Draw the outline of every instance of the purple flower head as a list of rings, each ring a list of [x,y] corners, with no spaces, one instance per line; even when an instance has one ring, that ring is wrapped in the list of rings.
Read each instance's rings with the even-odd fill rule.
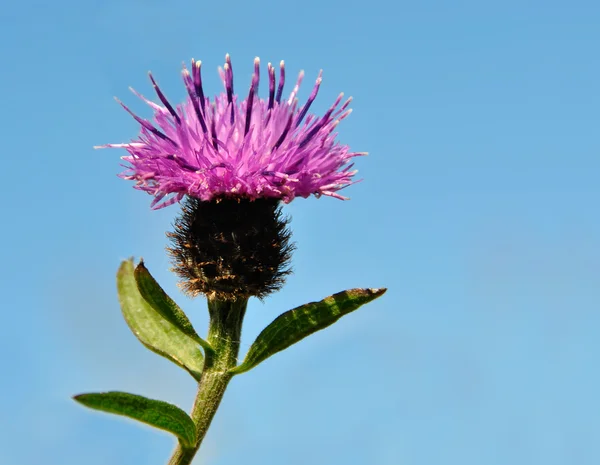
[[[335,129],[341,120],[350,114],[350,98],[342,104],[342,93],[322,117],[307,112],[317,95],[321,81],[321,72],[306,103],[299,108],[296,96],[303,77],[302,71],[289,97],[282,99],[285,76],[284,62],[280,64],[279,81],[276,87],[275,67],[268,63],[269,96],[267,100],[257,97],[260,63],[256,57],[248,96],[242,102],[233,90],[233,72],[230,58],[227,54],[225,65],[218,69],[226,90],[212,100],[204,96],[201,73],[201,62],[192,60],[191,73],[184,67],[182,73],[188,97],[184,103],[173,108],[150,73],[150,79],[162,106],[131,90],[154,110],[154,122],[138,117],[125,104],[120,104],[142,125],[138,138],[129,143],[104,145],[96,148],[125,148],[130,154],[121,158],[129,164],[120,177],[136,181],[135,188],[145,191],[154,196],[152,208],[161,208],[179,201],[186,195],[207,201],[217,198],[275,198],[288,203],[296,197],[320,196],[324,195],[345,199],[336,192],[353,183],[352,157],[365,154],[348,151],[350,147],[337,143]]]

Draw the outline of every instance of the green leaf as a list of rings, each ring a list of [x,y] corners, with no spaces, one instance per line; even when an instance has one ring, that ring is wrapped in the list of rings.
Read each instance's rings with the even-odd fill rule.
[[[74,396],[74,400],[92,409],[125,416],[145,423],[152,426],[169,432],[177,436],[185,448],[193,447],[196,439],[196,428],[191,418],[181,409],[171,404],[161,401],[149,399],[145,397],[128,393],[116,392],[94,393],[82,394]]]
[[[166,293],[160,286],[147,269],[141,260],[135,269],[134,274],[138,289],[142,297],[164,318],[188,336],[193,339],[205,349],[212,352],[214,350],[210,344],[204,340],[197,334],[188,318],[182,310]]]
[[[133,261],[126,259],[121,265],[117,274],[117,286],[122,312],[127,323],[134,334],[146,347],[172,361],[187,370],[195,379],[199,381],[203,366],[203,356],[197,342],[160,313],[142,297],[135,279]]]
[[[233,374],[238,374],[248,371],[272,355],[289,347],[307,336],[332,324],[342,317],[384,294],[386,289],[353,289],[334,294],[318,302],[311,302],[286,312],[281,315],[262,331],[250,348],[243,363],[229,372]]]

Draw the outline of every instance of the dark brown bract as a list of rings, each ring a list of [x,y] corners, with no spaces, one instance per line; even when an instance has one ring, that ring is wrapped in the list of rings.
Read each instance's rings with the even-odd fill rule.
[[[206,202],[189,196],[183,204],[181,216],[175,221],[174,232],[167,233],[172,245],[168,250],[174,261],[174,271],[182,278],[180,285],[187,294],[193,297],[203,294],[229,300],[254,296],[261,298],[280,289],[290,271],[289,264],[294,246],[290,242],[290,232],[287,226],[288,220],[282,216],[278,201],[274,199],[247,199],[225,198]]]

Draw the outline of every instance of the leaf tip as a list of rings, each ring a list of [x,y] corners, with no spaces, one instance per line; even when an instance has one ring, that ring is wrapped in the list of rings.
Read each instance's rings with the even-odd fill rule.
[[[73,395],[72,398],[73,400],[82,405],[87,406],[88,406],[87,399],[88,401],[89,395],[89,394],[82,393],[82,394]]]
[[[140,274],[141,275],[143,273],[149,273],[148,270],[145,265],[143,258],[142,259],[141,257],[139,262],[135,268],[134,272],[137,280]]]
[[[118,269],[117,275],[119,276],[127,272],[127,271],[130,267],[133,268],[133,257],[131,257],[127,259],[122,261]]]
[[[386,293],[387,289],[388,288],[369,288],[368,291],[375,296],[376,299]]]

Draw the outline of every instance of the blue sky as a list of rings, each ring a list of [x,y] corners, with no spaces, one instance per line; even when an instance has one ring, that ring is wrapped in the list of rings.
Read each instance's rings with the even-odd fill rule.
[[[247,89],[255,55],[265,64],[285,59],[291,75],[303,68],[308,76],[299,97],[307,98],[313,77],[324,68],[324,81],[312,110],[323,113],[341,90],[354,97],[354,113],[339,126],[341,141],[371,155],[356,162],[364,181],[346,190],[352,201],[300,199],[287,206],[298,248],[294,261],[295,272],[282,292],[249,308],[242,350],[246,350],[260,330],[282,311],[351,286],[389,287],[386,296],[233,381],[195,464],[471,465],[579,465],[600,463],[600,338],[600,231],[599,204],[600,4],[592,1],[418,2],[309,0],[303,3],[98,0],[89,2],[25,0],[4,5],[0,25],[3,226],[0,230],[0,282],[3,304],[0,465],[165,464],[175,441],[168,435],[119,418],[88,411],[69,400],[74,393],[115,389],[126,390],[190,408],[195,384],[185,372],[143,348],[125,326],[117,304],[114,277],[120,259],[143,256],[151,272],[187,311],[199,331],[206,331],[206,307],[179,294],[164,251],[165,235],[178,210],[175,206],[156,212],[149,209],[150,198],[116,177],[120,153],[92,150],[92,145],[130,140],[138,125],[112,100],[116,95],[143,114],[143,107],[127,89],[130,85],[150,95],[146,72],[151,69],[170,98],[184,99],[179,66],[192,57],[203,60],[206,91],[211,95],[222,90],[216,71],[227,51],[232,55],[238,89]]]

